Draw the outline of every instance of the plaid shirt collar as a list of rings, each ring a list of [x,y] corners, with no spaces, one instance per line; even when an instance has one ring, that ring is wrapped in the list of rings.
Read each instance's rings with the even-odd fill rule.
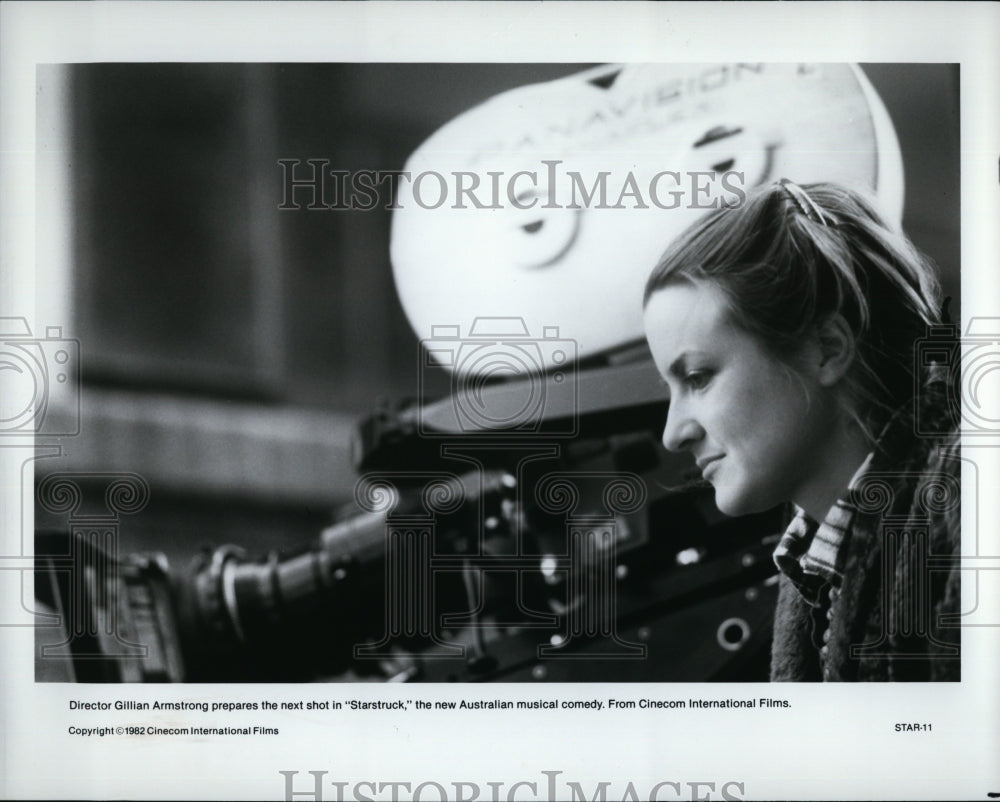
[[[847,493],[830,508],[822,522],[818,523],[807,515],[804,510],[796,506],[796,514],[779,541],[773,555],[775,564],[792,582],[806,601],[813,607],[820,605],[825,584],[839,589],[842,583],[844,564],[853,521],[856,510],[847,500],[868,469],[873,457],[871,452],[848,484]]]

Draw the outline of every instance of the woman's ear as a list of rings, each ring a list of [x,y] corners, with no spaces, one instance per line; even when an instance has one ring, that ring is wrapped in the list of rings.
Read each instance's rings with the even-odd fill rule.
[[[819,347],[819,360],[817,378],[823,386],[834,386],[846,375],[852,364],[856,354],[856,343],[853,331],[841,314],[835,313],[822,320],[817,329],[817,336]]]

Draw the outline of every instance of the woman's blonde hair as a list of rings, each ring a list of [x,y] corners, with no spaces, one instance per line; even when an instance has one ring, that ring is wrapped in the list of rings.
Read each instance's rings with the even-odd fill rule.
[[[644,305],[657,290],[677,281],[710,282],[726,295],[734,323],[756,337],[781,360],[791,364],[802,343],[823,319],[838,312],[849,325],[855,338],[856,355],[845,385],[849,409],[870,437],[877,432],[894,411],[914,396],[914,343],[926,334],[927,326],[940,322],[940,287],[935,267],[915,249],[906,236],[889,226],[868,199],[851,189],[830,183],[799,185],[784,181],[748,193],[745,203],[712,211],[673,241],[652,272],[645,287]]]

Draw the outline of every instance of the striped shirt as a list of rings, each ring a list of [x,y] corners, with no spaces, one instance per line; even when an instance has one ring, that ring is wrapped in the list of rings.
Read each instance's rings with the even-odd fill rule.
[[[852,524],[856,509],[848,500],[867,470],[873,457],[871,452],[849,482],[846,494],[830,508],[822,522],[818,523],[797,506],[795,516],[783,534],[773,554],[774,561],[779,570],[787,576],[810,606],[818,608],[824,601],[825,590],[828,585],[839,590],[843,579],[843,571]]]

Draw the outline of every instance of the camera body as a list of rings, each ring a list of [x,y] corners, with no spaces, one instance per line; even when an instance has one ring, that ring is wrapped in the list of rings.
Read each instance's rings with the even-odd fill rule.
[[[0,387],[0,436],[57,436],[76,435],[80,432],[79,385],[79,341],[63,337],[61,326],[46,327],[44,338],[34,336],[26,319],[22,317],[2,317],[0,321]],[[56,406],[63,414],[52,414]]]

